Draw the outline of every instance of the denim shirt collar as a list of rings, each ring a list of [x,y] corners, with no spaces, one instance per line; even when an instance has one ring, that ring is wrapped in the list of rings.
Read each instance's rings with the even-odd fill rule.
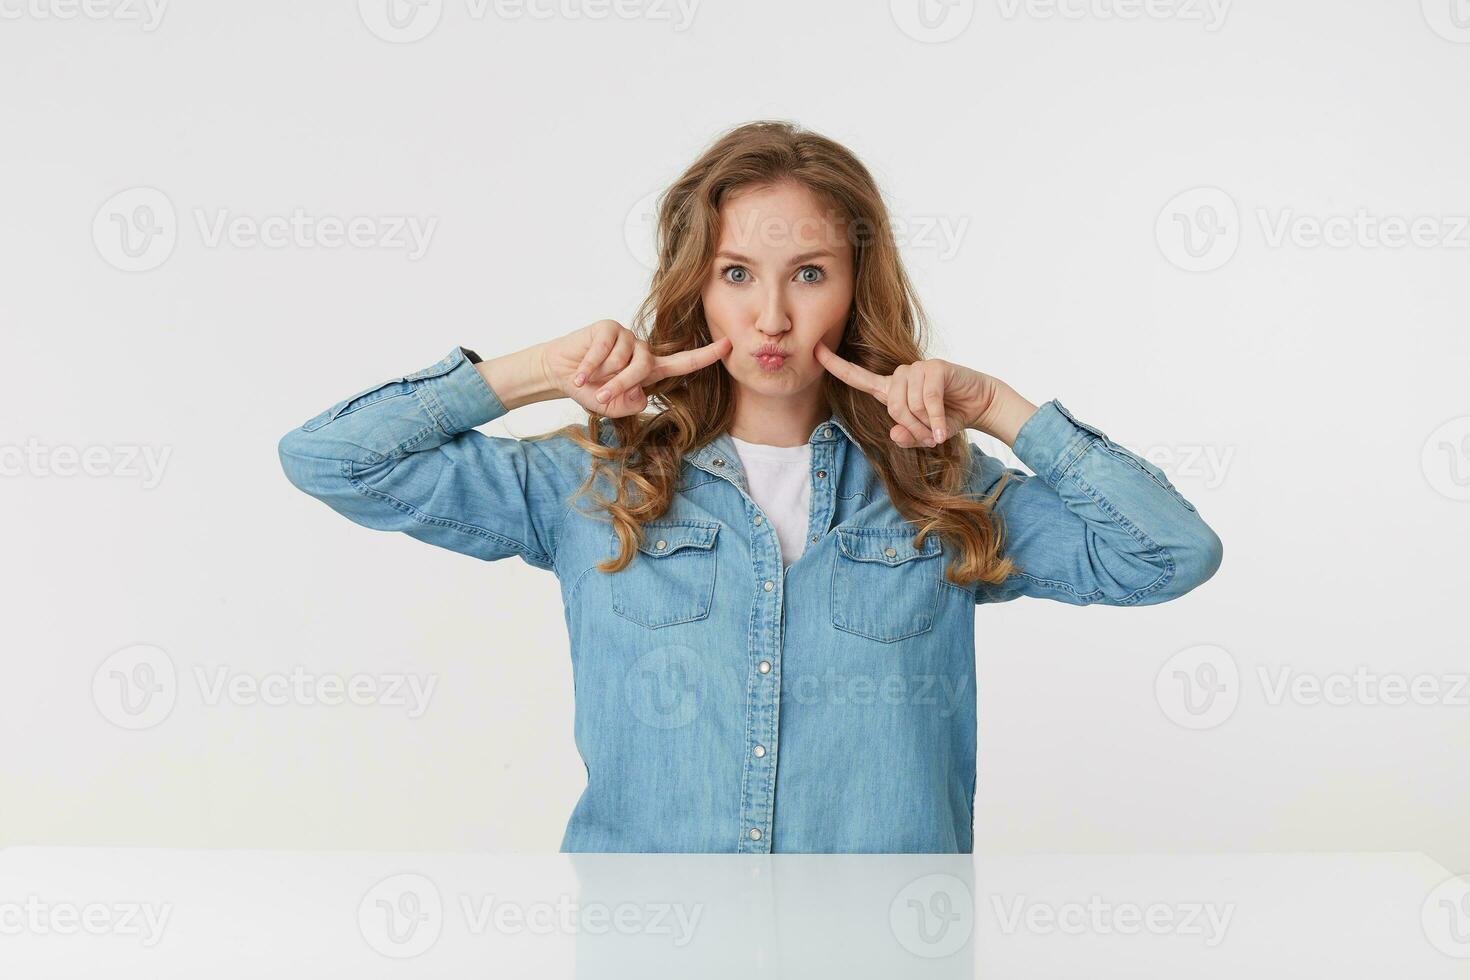
[[[726,478],[743,487],[745,483],[745,477],[735,445],[728,432],[722,432],[711,441],[684,454],[683,459],[691,465],[712,475]],[[822,443],[835,441],[845,436],[849,441],[856,442],[847,422],[835,408],[825,420],[815,427],[808,441],[814,447]]]

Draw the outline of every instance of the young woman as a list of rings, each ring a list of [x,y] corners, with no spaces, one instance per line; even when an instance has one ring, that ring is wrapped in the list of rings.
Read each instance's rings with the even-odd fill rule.
[[[1074,604],[1148,605],[1179,597],[1211,577],[1221,561],[1221,541],[1160,470],[1050,400],[1038,408],[997,377],[924,355],[926,324],[894,246],[887,212],[869,171],[842,145],[784,123],[760,122],[735,128],[716,141],[660,199],[658,267],[632,331],[608,319],[527,349],[485,358],[459,347],[431,367],[384,382],[336,404],[283,437],[279,456],[291,482],[354,521],[491,561],[514,555],[559,577],[573,663],[577,741],[588,783],[565,831],[562,851],[971,852],[976,735],[974,622],[976,605],[1032,596]],[[474,429],[522,405],[566,396],[588,411],[587,423],[524,439],[485,436]],[[1004,467],[967,440],[971,428],[1004,441],[1035,475]]]

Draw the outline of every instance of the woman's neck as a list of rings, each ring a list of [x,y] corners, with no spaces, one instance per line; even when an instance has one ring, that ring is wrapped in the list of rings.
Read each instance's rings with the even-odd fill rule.
[[[798,394],[774,396],[751,392],[747,389],[737,390],[734,420],[729,431],[733,437],[749,443],[785,447],[799,446],[808,442],[815,427],[827,419],[829,412],[820,384]]]

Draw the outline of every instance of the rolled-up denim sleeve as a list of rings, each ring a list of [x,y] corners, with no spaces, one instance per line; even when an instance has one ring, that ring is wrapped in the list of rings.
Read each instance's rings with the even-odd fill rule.
[[[558,530],[578,481],[564,460],[547,451],[541,442],[483,435],[473,429],[505,414],[508,410],[475,367],[471,353],[457,347],[437,363],[417,372],[382,382],[336,404],[283,435],[278,445],[279,459],[289,482],[358,524],[380,530],[402,532],[428,543],[489,561],[517,555],[533,566],[554,569]]]
[[[1183,595],[1209,579],[1222,563],[1221,539],[1158,467],[1110,440],[1102,431],[1078,420],[1054,399],[1041,406],[1022,426],[1012,446],[1018,459],[1036,475],[1005,466],[971,443],[979,493],[988,496],[1001,486],[993,508],[1002,526],[1002,553],[1013,559],[1020,570],[998,585],[979,583],[975,596],[978,603],[1005,601],[1023,596],[1048,598],[1072,604],[1146,605],[1160,603]]]

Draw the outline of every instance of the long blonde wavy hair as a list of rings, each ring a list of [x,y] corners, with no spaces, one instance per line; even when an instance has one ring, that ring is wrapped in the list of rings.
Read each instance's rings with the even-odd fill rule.
[[[712,342],[701,299],[718,248],[721,201],[734,190],[796,180],[843,215],[854,250],[854,299],[837,354],[875,373],[890,375],[898,366],[923,359],[930,328],[900,260],[885,202],[868,170],[849,150],[832,140],[785,121],[755,121],[725,132],[657,199],[657,270],[630,328],[657,356],[700,347]],[[633,558],[645,522],[659,518],[671,503],[681,472],[682,456],[731,428],[734,410],[733,381],[721,361],[690,373],[644,385],[651,411],[611,420],[589,411],[586,426],[571,424],[530,439],[566,435],[590,454],[593,468],[576,496],[588,494],[600,475],[607,475],[614,496],[595,495],[596,506],[611,516],[620,552],[595,567],[608,573],[622,570]],[[916,546],[931,532],[950,544],[946,579],[962,586],[978,581],[997,584],[1017,569],[1002,553],[1002,530],[991,508],[1000,488],[983,500],[966,491],[972,449],[964,433],[933,448],[897,446],[888,436],[893,423],[882,403],[825,372],[822,380],[827,406],[841,415],[885,486],[895,508],[916,528]],[[599,438],[604,424],[610,424],[617,438],[612,446]]]

